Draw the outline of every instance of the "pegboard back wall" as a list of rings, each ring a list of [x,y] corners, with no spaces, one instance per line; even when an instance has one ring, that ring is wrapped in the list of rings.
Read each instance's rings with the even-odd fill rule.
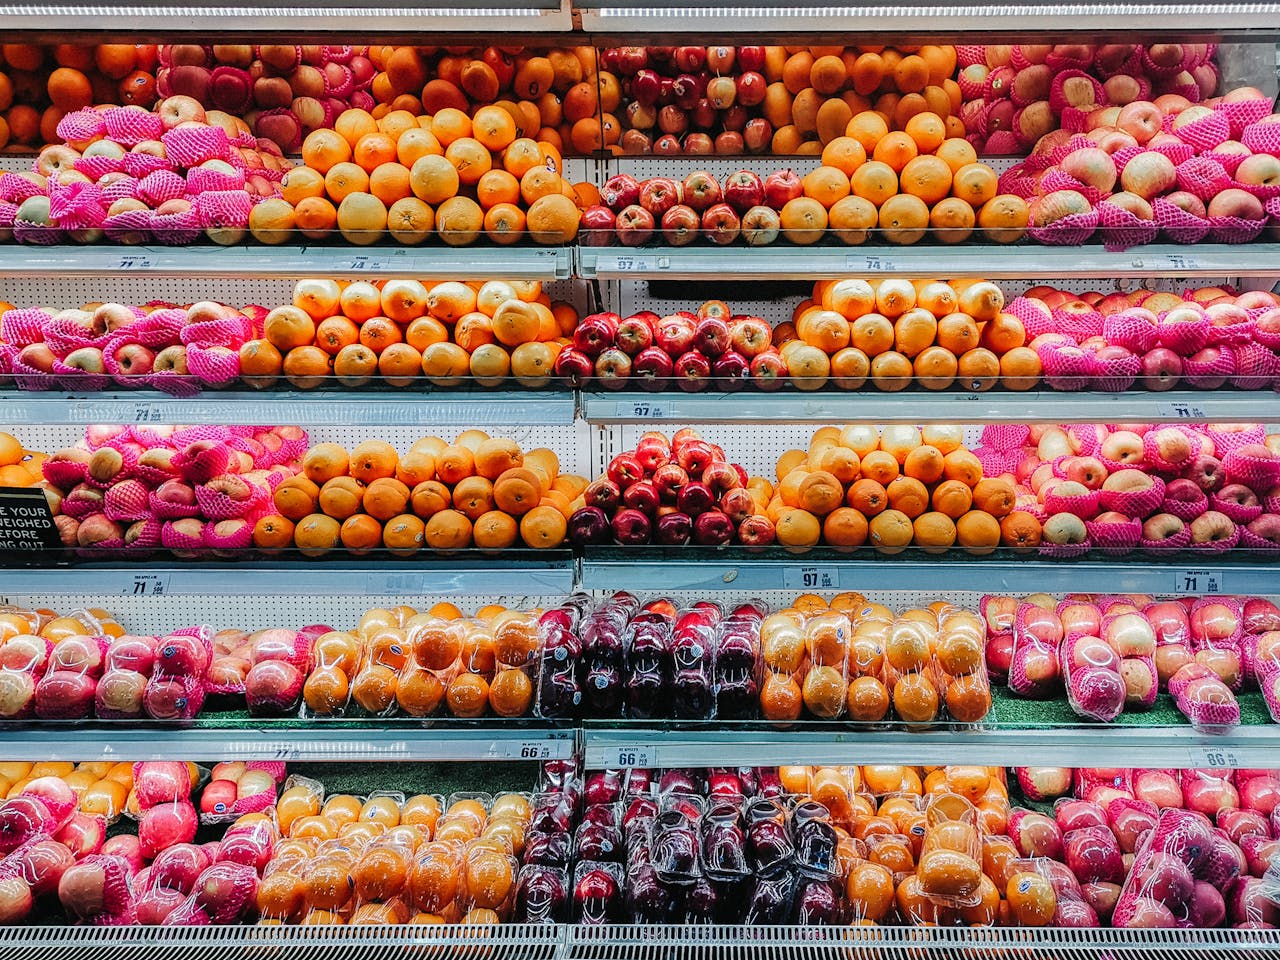
[[[571,425],[551,426],[487,426],[484,431],[493,437],[513,438],[525,450],[542,447],[550,448],[559,456],[561,472],[592,476],[591,428],[582,420]],[[401,453],[406,453],[416,440],[434,434],[449,442],[469,426],[461,423],[452,429],[435,431],[429,427],[322,426],[307,429],[312,443],[331,442],[340,444],[350,450],[364,440],[379,439],[392,444]],[[72,445],[84,437],[84,428],[75,426],[42,425],[14,428],[14,435],[29,449],[52,452]]]
[[[142,274],[121,274],[108,278],[95,278],[64,275],[55,279],[26,277],[0,276],[0,300],[20,306],[40,305],[56,309],[76,308],[86,303],[98,301],[140,305],[155,300],[188,304],[203,300],[214,300],[238,306],[257,304],[269,308],[292,303],[295,281],[285,278],[168,278]],[[581,314],[589,310],[588,284],[584,281],[566,280],[544,284],[544,290],[553,300],[571,303]],[[423,283],[429,289],[441,280],[424,279]]]
[[[763,476],[771,480],[775,477],[777,458],[790,449],[808,450],[813,434],[822,427],[814,424],[761,423],[757,424],[662,424],[656,427],[646,424],[614,424],[616,453],[633,449],[642,435],[652,429],[659,429],[669,437],[683,427],[692,427],[704,438],[722,447],[728,460],[739,464],[753,476]],[[976,446],[983,428],[975,425],[964,426],[965,444],[971,447]],[[829,425],[843,428],[848,422],[833,417]],[[891,395],[887,395],[886,403],[892,403]]]
[[[808,296],[813,284],[808,282],[782,281],[777,283],[778,296],[761,299],[740,299],[733,296],[735,289],[743,289],[728,277],[717,283],[688,283],[688,296],[681,294],[675,297],[654,295],[654,289],[648,280],[620,280],[602,284],[604,299],[624,317],[647,309],[664,317],[680,310],[695,311],[706,298],[723,299],[735,314],[746,314],[759,317],[774,326],[791,320],[794,308]],[[1105,293],[1136,288],[1136,282],[1107,281],[1094,278],[1065,278],[1052,281],[1002,280],[996,281],[1005,294],[1006,303],[1034,286],[1049,285],[1076,294],[1094,291]],[[1214,285],[1225,282],[1225,278],[1189,280],[1162,278],[1145,282],[1150,289],[1179,293],[1188,288]],[[658,292],[665,294],[681,290],[685,285],[677,281],[663,281],[657,287]],[[747,282],[745,289],[755,295],[769,288],[766,282]],[[805,292],[796,294],[798,283],[806,288]],[[863,278],[873,282],[878,278],[868,276]]]

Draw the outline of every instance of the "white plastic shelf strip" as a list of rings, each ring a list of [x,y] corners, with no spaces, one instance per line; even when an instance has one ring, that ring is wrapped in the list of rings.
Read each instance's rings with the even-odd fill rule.
[[[122,272],[187,278],[298,277],[380,278],[397,277],[453,279],[459,277],[551,280],[566,279],[572,274],[572,247],[486,247],[481,255],[471,247],[305,246],[196,246],[186,247],[57,245],[53,246],[5,246],[5,273],[11,276],[56,277],[71,274],[83,276],[111,276]]]
[[[1242,422],[1280,419],[1280,394],[1269,391],[1239,392],[1178,391],[1105,393],[1040,391],[1022,392],[994,389],[985,392],[943,391],[880,392],[869,386],[858,392],[831,390],[809,393],[790,390],[772,393],[749,389],[733,393],[664,391],[660,393],[592,391],[583,393],[580,405],[583,417],[590,423],[644,423],[650,425],[672,423],[758,423],[766,421],[794,423],[843,423],[875,421],[899,424],[957,421],[969,424],[997,423],[1130,422]]]
[[[737,246],[717,247],[700,246],[666,247],[583,246],[578,249],[579,276],[603,279],[713,279],[729,277],[739,280],[818,279],[849,276],[921,278],[978,276],[990,279],[1052,280],[1066,276],[1106,279],[1131,278],[1252,276],[1280,278],[1280,243],[1258,243],[1247,245],[1199,244],[1193,247],[1153,244],[1118,253],[1107,253],[1099,246],[1055,248],[1037,245],[909,246],[838,246],[826,245],[800,246],[779,243],[749,250]]]
[[[345,724],[341,721],[310,720],[307,726],[299,727],[288,721],[280,722],[260,719],[226,722],[204,720],[185,726],[163,724],[147,727],[131,721],[111,722],[41,723],[31,728],[6,724],[0,743],[0,758],[6,761],[169,760],[190,760],[207,763],[240,760],[281,760],[289,762],[447,762],[536,761],[572,758],[577,746],[577,732],[570,728],[551,728],[534,723],[502,722],[488,725],[456,721],[426,722],[412,718]]]
[[[764,722],[725,724],[672,723],[661,726],[587,721],[584,725],[585,766],[590,770],[635,766],[659,768],[789,764],[812,765],[898,763],[909,757],[912,763],[999,765],[1014,759],[1025,765],[1091,766],[1101,764],[1124,766],[1140,757],[1145,765],[1173,768],[1272,766],[1280,740],[1280,729],[1273,725],[1237,728],[1224,736],[1203,736],[1186,726],[1121,726],[1077,725],[1023,729],[942,723],[928,729],[906,731],[873,724],[822,724],[820,729],[807,729],[807,722],[774,726]]]
[[[483,32],[568,32],[572,27],[569,0],[526,0],[521,4],[503,0],[469,0],[465,3],[447,2],[394,2],[371,0],[363,5],[327,0],[314,0],[302,5],[242,1],[236,4],[130,3],[37,3],[0,5],[0,28],[7,33],[20,30],[49,32],[55,22],[59,31],[112,31],[137,32],[140,20],[151,33],[177,33],[251,31],[264,35],[338,32],[364,34],[388,33],[421,35],[436,32],[474,33]]]
[[[583,30],[615,35],[693,33],[701,39],[711,35],[772,37],[777,34],[806,32],[872,34],[900,32],[949,35],[1011,31],[1021,34],[1044,31],[1060,34],[1078,31],[1158,31],[1162,36],[1172,32],[1211,31],[1216,35],[1275,30],[1280,4],[1265,2],[1124,3],[1110,2],[1052,4],[1034,3],[951,4],[935,2],[915,2],[866,4],[737,3],[729,5],[661,0],[642,5],[632,0],[578,0]]]

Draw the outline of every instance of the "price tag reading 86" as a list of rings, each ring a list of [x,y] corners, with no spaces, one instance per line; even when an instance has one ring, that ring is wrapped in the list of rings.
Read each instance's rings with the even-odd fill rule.
[[[1211,747],[1211,748],[1190,749],[1190,757],[1193,767],[1200,768],[1233,769],[1240,765],[1239,759],[1234,751],[1224,748]]]
[[[807,591],[839,589],[839,568],[831,565],[809,565],[811,566],[787,567],[783,569],[783,589]]]

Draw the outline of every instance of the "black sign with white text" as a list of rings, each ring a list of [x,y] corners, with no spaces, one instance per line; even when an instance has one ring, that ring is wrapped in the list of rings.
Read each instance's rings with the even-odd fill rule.
[[[57,548],[61,545],[61,540],[43,490],[36,488],[4,488],[0,489],[0,560],[33,562],[42,551]]]

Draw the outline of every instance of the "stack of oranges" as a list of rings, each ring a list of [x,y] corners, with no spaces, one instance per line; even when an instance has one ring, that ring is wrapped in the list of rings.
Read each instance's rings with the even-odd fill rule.
[[[301,473],[285,480],[274,490],[275,513],[259,518],[254,529],[254,544],[260,549],[277,551],[295,546],[304,556],[320,556],[340,547],[357,556],[383,547],[395,556],[409,557],[424,549],[454,551],[474,547],[494,552],[520,544],[533,549],[558,548],[564,541],[572,503],[587,485],[585,478],[560,473],[557,455],[547,447],[524,451],[513,439],[493,438],[481,430],[467,430],[450,443],[436,436],[419,439],[403,457],[391,444],[377,439],[363,442],[350,452],[336,443],[318,443],[306,452]]]
[[[488,106],[506,111],[522,136],[553,144],[558,151],[584,154],[618,141],[620,129],[615,117],[623,96],[619,78],[608,71],[599,71],[595,47],[587,46],[532,50],[516,47],[461,48],[399,47],[370,47],[369,57],[380,72],[374,76],[372,91],[379,104],[371,111],[378,119],[393,111],[434,114],[443,109],[454,109],[474,118]]]
[[[910,724],[930,724],[944,715],[961,722],[980,721],[992,706],[983,654],[985,635],[979,614],[941,602],[895,614],[889,608],[854,593],[844,593],[827,602],[812,593],[798,597],[790,607],[764,618],[759,631],[765,671],[760,693],[761,715],[770,720],[796,720],[803,710],[820,719],[832,720],[847,716],[857,722],[880,722],[892,714]]]
[[[944,553],[956,544],[975,556],[989,554],[1002,544],[1002,524],[1009,525],[1007,542],[1014,543],[1021,524],[1040,524],[1033,515],[1015,510],[1016,491],[1008,480],[984,478],[981,460],[964,445],[962,428],[951,425],[877,427],[858,423],[844,428],[822,427],[814,433],[808,450],[792,449],[779,456],[776,469],[777,486],[759,489],[769,497],[765,513],[775,524],[777,542],[788,547],[811,547],[821,542],[841,548],[855,548],[869,543],[880,553],[897,554],[913,545],[928,553]]]
[[[297,389],[326,388],[334,377],[344,387],[356,388],[375,382],[398,388],[422,386],[424,380],[433,386],[454,387],[471,377],[479,386],[499,386],[511,375],[527,387],[545,386],[560,350],[577,324],[578,314],[571,304],[552,302],[538,281],[445,281],[428,286],[415,279],[349,282],[327,279],[307,279],[296,284],[292,304],[276,308],[265,317],[263,337],[246,342],[240,349],[241,376],[253,387],[270,388],[281,373]]]
[[[27,450],[17,438],[8,433],[0,432],[0,488],[23,488],[33,486],[43,480],[42,464],[48,458],[48,454]]]
[[[316,716],[334,716],[352,708],[374,716],[386,716],[399,710],[413,717],[427,717],[443,709],[455,717],[476,718],[490,714],[506,718],[530,715],[533,705],[532,667],[539,647],[535,614],[511,611],[497,605],[481,608],[473,618],[464,618],[454,605],[442,603],[421,614],[408,607],[369,610],[353,632],[332,631],[318,638],[313,649],[314,666],[303,688],[307,711]]]
[[[116,44],[88,45],[61,44],[49,47],[27,44],[4,44],[0,49],[0,147],[12,143],[30,147],[63,142],[55,130],[63,115],[96,104],[136,105],[149,110],[157,99],[155,72],[159,49],[154,45]]]
[[[871,280],[849,278],[816,282],[811,297],[796,306],[790,323],[780,324],[773,337],[798,388],[817,389],[831,380],[842,389],[859,389],[869,382],[883,391],[897,391],[914,384],[929,390],[946,390],[958,382],[965,391],[986,391],[998,383],[1010,390],[1028,390],[1039,384],[1041,365],[1037,353],[1026,345],[1027,335],[1019,318],[1002,310],[1006,299],[997,284],[980,280]]]
[[[958,244],[969,238],[976,225],[990,241],[1010,243],[1022,237],[1029,219],[1027,203],[1017,196],[997,193],[998,177],[991,167],[978,161],[975,149],[962,137],[949,136],[946,122],[934,112],[920,112],[907,120],[902,131],[892,131],[884,115],[868,109],[850,118],[842,135],[828,141],[821,150],[822,165],[803,177],[803,196],[788,201],[779,215],[784,235],[795,243],[813,243],[828,229],[846,243],[864,243],[868,231],[878,228],[883,239],[895,244],[913,244],[926,237],[941,243]]]
[[[1010,809],[1004,769],[972,766],[928,767],[875,765],[859,767],[781,767],[778,772],[785,789],[826,806],[836,824],[846,896],[859,924],[1045,926],[1053,920],[1057,904],[1054,884],[1019,854],[1006,835]],[[962,898],[937,892],[961,889],[969,892]]]
[[[531,815],[528,800],[515,793],[489,799],[483,795],[454,795],[446,808],[436,795],[374,794],[365,800],[342,793],[325,798],[321,784],[303,779],[282,792],[274,812],[282,834],[257,890],[257,906],[263,923],[378,925],[382,924],[497,923],[510,915],[523,837]]]
[[[308,239],[330,239],[335,232],[354,245],[379,243],[388,234],[400,244],[417,245],[435,237],[452,246],[469,245],[483,236],[496,244],[513,244],[527,238],[544,245],[568,244],[576,237],[582,208],[596,201],[595,189],[585,184],[576,187],[563,178],[563,162],[557,145],[522,135],[511,114],[498,105],[478,109],[473,117],[454,107],[443,107],[430,116],[397,109],[377,119],[364,109],[346,109],[329,128],[316,129],[305,138],[301,152],[303,164],[290,170],[282,183],[282,196],[256,205],[248,225],[256,240],[270,244],[288,243],[296,231]]]

